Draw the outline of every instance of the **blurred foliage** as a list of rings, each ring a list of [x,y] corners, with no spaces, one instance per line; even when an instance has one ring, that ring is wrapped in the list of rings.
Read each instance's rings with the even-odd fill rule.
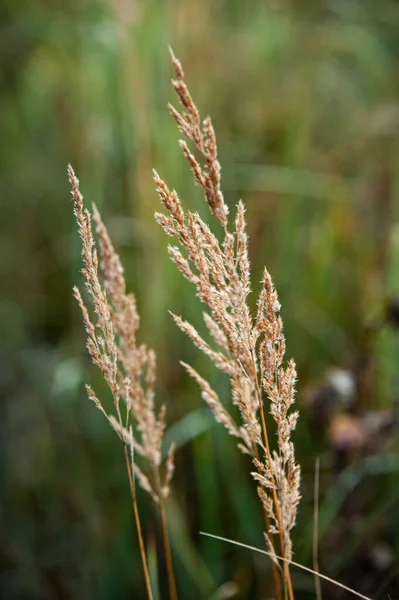
[[[107,393],[84,351],[84,331],[70,290],[80,280],[79,249],[65,169],[70,160],[81,180],[86,201],[97,203],[124,263],[129,286],[136,292],[142,317],[141,338],[156,349],[159,363],[159,398],[167,401],[171,436],[179,445],[173,496],[169,504],[169,517],[181,598],[225,598],[237,588],[236,598],[266,598],[270,592],[270,564],[264,557],[199,536],[200,530],[263,546],[262,519],[249,468],[223,430],[216,426],[178,362],[183,358],[204,374],[227,401],[228,385],[176,328],[167,311],[171,308],[200,326],[201,308],[190,287],[167,257],[165,238],[152,218],[158,203],[151,177],[152,166],[177,189],[187,207],[202,212],[204,204],[178,149],[178,134],[165,106],[172,98],[167,43],[171,43],[184,65],[189,85],[203,114],[211,114],[217,131],[226,198],[233,207],[241,196],[247,205],[254,290],[266,263],[280,292],[289,353],[298,361],[301,423],[295,435],[298,457],[303,466],[303,498],[295,535],[296,561],[312,564],[313,483],[315,457],[321,455],[320,560],[322,571],[376,598],[399,597],[399,586],[394,557],[399,555],[399,448],[395,440],[396,404],[399,394],[398,322],[387,303],[399,292],[399,76],[399,4],[394,0],[228,0],[67,0],[2,0],[0,5],[1,117],[1,343],[1,472],[0,585],[3,599],[104,598],[143,598],[142,576],[121,449],[109,427],[86,399],[83,382],[89,379],[100,393]],[[366,427],[362,445],[335,448],[327,425],[337,411],[348,411],[362,428],[368,415],[390,415],[392,426],[372,435]],[[166,597],[164,571],[155,516],[145,497],[140,497],[152,572],[161,599]],[[351,375],[356,390],[350,406],[341,407],[325,381],[325,373],[338,368]],[[313,577],[295,571],[294,582],[298,600],[315,598]],[[323,585],[324,598],[347,598],[332,587]]]

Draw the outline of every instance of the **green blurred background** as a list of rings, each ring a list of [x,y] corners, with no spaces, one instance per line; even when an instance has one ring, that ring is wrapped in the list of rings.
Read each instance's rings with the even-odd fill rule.
[[[196,367],[228,402],[229,384],[177,329],[167,311],[172,309],[202,328],[200,303],[167,256],[165,237],[152,218],[158,204],[151,176],[152,166],[178,191],[187,208],[203,211],[203,200],[178,149],[178,134],[165,106],[173,98],[167,43],[183,61],[190,88],[203,115],[211,113],[218,136],[224,194],[232,208],[241,197],[247,204],[254,291],[266,263],[280,292],[289,354],[298,361],[301,422],[294,435],[298,458],[303,466],[303,497],[294,537],[296,561],[312,566],[313,483],[316,456],[321,462],[319,545],[321,570],[375,598],[399,598],[399,451],[396,426],[399,391],[399,135],[399,2],[392,0],[145,0],[2,0],[0,4],[1,118],[1,302],[0,306],[1,464],[0,590],[2,599],[142,599],[145,594],[123,458],[117,438],[86,397],[83,384],[89,380],[107,402],[107,392],[85,352],[85,333],[71,291],[74,283],[82,284],[78,241],[66,173],[69,160],[79,176],[87,203],[96,201],[125,266],[128,285],[137,295],[141,318],[141,340],[153,346],[159,359],[158,398],[168,402],[169,438],[179,445],[173,491],[168,510],[180,598],[272,598],[270,562],[267,557],[199,536],[202,530],[263,547],[261,510],[249,473],[250,465],[204,407],[198,391],[178,363],[182,358]],[[156,516],[145,495],[139,496],[156,598],[168,598]],[[315,598],[313,576],[293,571],[298,600]],[[323,584],[324,599],[347,598],[347,594]]]

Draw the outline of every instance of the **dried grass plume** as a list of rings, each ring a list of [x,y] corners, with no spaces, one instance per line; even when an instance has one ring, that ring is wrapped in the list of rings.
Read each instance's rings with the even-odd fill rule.
[[[86,385],[88,396],[107,419],[122,441],[124,446],[131,491],[140,543],[148,597],[152,598],[149,576],[136,500],[135,481],[149,494],[159,509],[169,581],[171,600],[177,599],[166,521],[164,502],[168,496],[174,468],[174,444],[169,447],[164,468],[161,472],[163,438],[165,430],[166,406],[162,405],[158,412],[155,407],[154,392],[156,376],[156,357],[153,351],[137,341],[139,318],[134,294],[127,293],[123,269],[97,208],[93,205],[93,214],[100,253],[99,259],[93,236],[91,213],[84,206],[78,180],[70,164],[68,170],[74,204],[74,211],[82,244],[83,276],[87,292],[93,308],[91,316],[78,288],[74,286],[74,295],[80,307],[87,334],[87,347],[93,361],[100,369],[111,392],[114,406],[114,414],[110,414],[108,410],[90,385]]]
[[[252,457],[254,468],[253,474],[266,516],[266,540],[270,552],[276,554],[275,537],[279,540],[281,555],[289,561],[292,557],[291,529],[294,525],[299,501],[300,467],[296,464],[291,434],[296,424],[298,413],[290,411],[294,401],[296,372],[293,360],[285,364],[285,340],[278,298],[269,273],[265,268],[258,304],[257,314],[252,317],[247,300],[251,287],[251,279],[244,205],[239,201],[234,222],[229,224],[229,212],[220,187],[221,179],[215,132],[210,117],[202,120],[186,84],[182,65],[171,50],[171,58],[175,73],[172,83],[181,105],[181,112],[169,104],[169,109],[180,131],[193,145],[194,155],[184,138],[179,142],[185,157],[192,171],[194,182],[202,188],[210,211],[221,227],[218,234],[214,233],[198,214],[185,211],[176,191],[170,189],[162,178],[154,171],[154,179],[159,197],[166,213],[156,213],[156,220],[177,243],[168,247],[170,256],[184,276],[195,286],[197,295],[208,308],[204,318],[211,342],[206,341],[192,325],[179,316],[173,315],[177,324],[231,381],[232,404],[237,406],[241,415],[241,422],[237,423],[228,409],[208,383],[191,366],[184,364],[188,372],[199,384],[203,398],[216,418],[237,441],[239,449]],[[276,443],[272,445],[267,428],[264,404],[268,405],[276,433]],[[288,561],[284,567],[284,585],[290,600],[293,596]]]

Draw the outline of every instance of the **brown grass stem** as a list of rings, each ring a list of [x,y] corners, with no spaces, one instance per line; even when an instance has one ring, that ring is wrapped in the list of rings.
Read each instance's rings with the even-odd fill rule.
[[[272,565],[274,584],[276,592],[277,600],[282,600],[282,590],[280,574],[279,566],[277,565],[275,561],[272,561]],[[271,535],[270,530],[271,522],[266,510],[264,507],[262,507],[266,529],[265,530],[268,538],[271,545],[274,546],[273,536]],[[255,445],[254,451],[254,455],[257,460],[259,460],[259,452],[257,447]]]
[[[255,381],[256,393],[258,400],[261,422],[262,432],[264,440],[266,452],[267,460],[270,465],[272,464],[272,460],[268,436],[266,421],[263,406],[262,396],[257,374],[255,376]],[[285,558],[285,546],[282,531],[282,523],[279,504],[275,485],[273,485],[272,490],[273,503],[277,521],[279,525],[279,537],[282,554]],[[288,562],[284,562],[284,579],[287,590],[289,600],[294,600],[294,596]],[[256,366],[254,352],[252,349],[252,354],[255,372],[256,374]],[[272,480],[274,483],[274,474],[272,468],[271,473]]]
[[[173,564],[171,548],[169,534],[167,524],[164,496],[163,496],[159,470],[154,470],[154,476],[159,502],[158,507],[159,509],[161,528],[165,558],[167,573],[170,600],[178,600],[175,576]]]
[[[313,565],[315,572],[319,572],[318,545],[319,519],[319,499],[320,477],[320,460],[318,456],[315,463],[314,499],[313,522]],[[315,584],[316,596],[317,600],[322,600],[322,595],[321,584],[319,576],[315,574]]]
[[[126,464],[128,475],[129,485],[132,501],[135,521],[137,530],[140,552],[142,563],[147,594],[149,600],[153,600],[153,596],[151,586],[147,559],[143,537],[141,523],[139,513],[136,493],[129,456],[127,448],[126,442],[122,439]]]

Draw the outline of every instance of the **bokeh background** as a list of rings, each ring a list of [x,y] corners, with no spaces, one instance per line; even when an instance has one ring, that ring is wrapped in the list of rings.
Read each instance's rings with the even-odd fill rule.
[[[83,326],[71,292],[73,284],[81,283],[79,247],[66,173],[67,162],[74,164],[87,202],[97,202],[125,266],[128,285],[137,295],[141,318],[141,339],[155,348],[158,358],[158,398],[168,403],[169,439],[178,442],[177,466],[168,514],[181,599],[271,598],[271,567],[267,557],[199,536],[201,530],[263,547],[262,516],[246,461],[204,407],[198,391],[178,363],[182,359],[193,364],[228,402],[228,384],[173,324],[168,309],[201,326],[201,308],[190,287],[167,257],[165,237],[152,217],[158,203],[151,177],[152,166],[178,190],[187,208],[202,210],[203,202],[177,146],[178,134],[165,105],[173,98],[167,43],[171,44],[185,66],[188,83],[203,115],[212,114],[218,137],[225,197],[232,207],[241,198],[247,203],[254,292],[266,263],[280,292],[289,353],[298,361],[301,422],[294,435],[298,458],[303,467],[303,497],[294,536],[296,561],[312,566],[313,489],[316,457],[320,457],[319,544],[320,570],[376,599],[399,598],[399,449],[396,423],[399,394],[399,4],[394,0],[167,0],[2,0],[0,4],[1,124],[1,302],[0,306],[1,462],[0,590],[2,599],[140,599],[145,597],[123,456],[116,436],[85,396],[84,381],[90,381],[107,402],[107,392],[86,354]],[[167,596],[156,514],[143,494],[139,497],[157,600]],[[315,598],[313,576],[293,571],[298,600]],[[323,584],[324,600],[350,597],[329,585]]]

